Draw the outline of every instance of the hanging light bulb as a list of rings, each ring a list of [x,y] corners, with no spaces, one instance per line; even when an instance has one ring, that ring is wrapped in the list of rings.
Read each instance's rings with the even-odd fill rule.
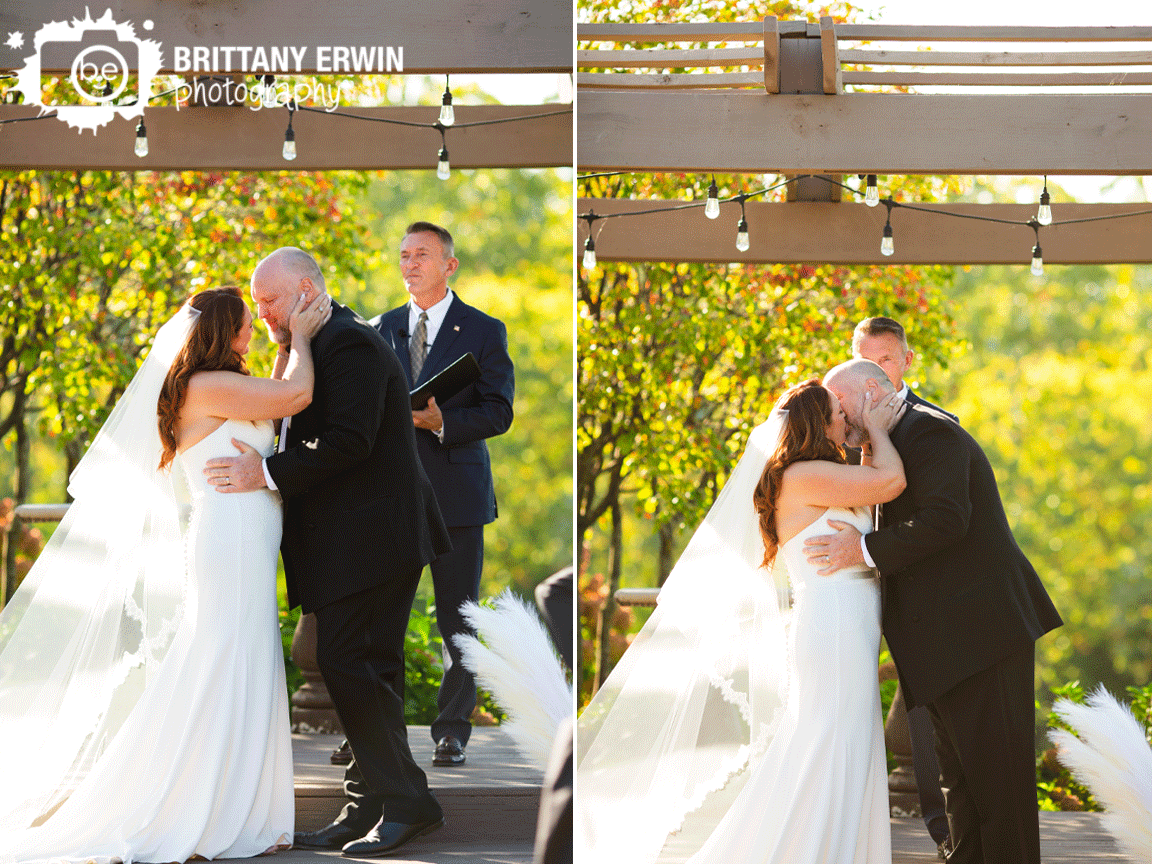
[[[1050,196],[1047,189],[1045,180],[1045,184],[1040,198],[1040,202],[1036,217],[1036,221],[1041,225],[1050,225],[1052,222],[1052,213],[1050,203]]]
[[[282,155],[285,160],[291,161],[297,158],[297,153],[294,132],[290,125],[286,132],[285,139],[282,151]]]
[[[736,248],[742,252],[748,251],[750,247],[750,240],[746,218],[742,215],[738,225],[736,241]]]
[[[293,101],[288,103],[289,115],[289,122],[286,130],[284,143],[282,151],[282,155],[285,160],[292,161],[297,157],[297,153],[294,130],[292,126],[292,122],[293,114],[296,109],[295,102]]]
[[[437,177],[442,180],[447,180],[450,175],[450,168],[449,155],[446,146],[442,146],[439,151],[437,169]]]
[[[1033,247],[1032,254],[1031,265],[1030,269],[1033,276],[1043,276],[1044,270],[1042,252],[1040,245],[1038,243]]]
[[[877,183],[877,175],[873,174],[868,174],[866,180],[865,204],[870,207],[878,206],[880,202]]]
[[[584,246],[584,250],[582,263],[584,268],[588,270],[596,269],[597,261],[595,250],[594,239],[590,236],[586,240]]]
[[[439,117],[440,124],[446,127],[451,127],[454,123],[455,119],[451,93],[448,86],[448,79],[446,75],[446,86],[442,98],[442,106]]]
[[[880,253],[885,256],[892,256],[894,253],[894,241],[892,228],[889,222],[884,226]]]
[[[142,158],[148,155],[149,147],[146,130],[142,115],[136,128],[136,138],[134,151],[137,156]]]
[[[708,192],[708,196],[705,208],[705,214],[707,218],[712,219],[718,218],[720,211],[718,197],[718,188],[713,176]]]

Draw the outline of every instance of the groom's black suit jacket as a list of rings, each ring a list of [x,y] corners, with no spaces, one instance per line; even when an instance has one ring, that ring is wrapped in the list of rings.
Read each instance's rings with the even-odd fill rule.
[[[350,309],[334,303],[332,317],[311,342],[316,381],[311,404],[290,420],[286,450],[267,458],[267,468],[284,501],[283,554],[290,607],[299,604],[306,613],[355,593],[388,582],[392,574],[416,571],[451,547],[433,491],[418,458],[405,373],[397,357],[381,336]]]
[[[898,670],[908,708],[930,703],[964,679],[1028,647],[1044,633],[1063,624],[1037,574],[1016,543],[1004,512],[993,471],[982,449],[964,429],[940,411],[912,403],[890,435],[904,463],[907,487],[899,497],[882,507],[881,529],[866,536],[866,545],[879,570],[883,589],[883,630]]]

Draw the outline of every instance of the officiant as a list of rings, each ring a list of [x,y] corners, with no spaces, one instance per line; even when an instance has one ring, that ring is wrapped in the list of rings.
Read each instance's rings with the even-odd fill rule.
[[[453,551],[431,563],[437,621],[444,647],[444,672],[437,698],[438,715],[430,728],[435,745],[433,765],[444,767],[463,764],[477,698],[474,678],[463,666],[452,635],[469,631],[458,610],[465,600],[478,600],[483,562],[484,526],[498,517],[487,439],[507,432],[513,419],[514,371],[508,350],[505,324],[467,304],[447,284],[459,266],[451,234],[445,228],[421,220],[408,226],[400,246],[400,270],[410,301],[372,321],[402,361],[410,388],[417,388],[470,352],[479,366],[479,377],[440,403],[433,395],[422,408],[412,407],[418,452],[449,530]]]

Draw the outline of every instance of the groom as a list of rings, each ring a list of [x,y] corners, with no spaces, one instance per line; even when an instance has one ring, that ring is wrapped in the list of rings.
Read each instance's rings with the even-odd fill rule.
[[[1034,640],[1063,623],[1036,573],[1015,542],[1005,515],[993,472],[981,448],[964,429],[933,408],[911,404],[890,435],[904,463],[907,487],[895,500],[881,507],[881,529],[862,537],[854,528],[838,522],[839,533],[809,539],[808,557],[825,575],[852,564],[878,567],[883,591],[883,631],[897,666],[907,707],[927,706],[934,725],[952,844],[948,861],[966,864],[1040,864],[1034,757]],[[823,383],[839,398],[849,426],[848,444],[863,441],[862,404],[873,392],[893,389],[884,370],[869,360],[855,359],[837,366],[826,375]]]
[[[222,492],[243,492],[267,486],[278,490],[284,502],[283,554],[289,604],[317,617],[317,661],[354,756],[346,771],[344,789],[349,801],[336,821],[320,831],[296,833],[296,848],[340,850],[353,857],[376,857],[444,825],[443,815],[409,749],[403,703],[404,639],[413,598],[424,565],[451,548],[431,487],[417,457],[406,379],[398,359],[377,332],[346,307],[333,303],[333,315],[311,342],[316,378],[311,404],[285,422],[279,452],[262,460],[255,450],[234,440],[242,456],[209,460],[206,472]],[[308,252],[284,246],[260,262],[251,276],[251,295],[280,350],[279,371],[290,346],[289,317],[297,301],[327,292],[322,272]]]

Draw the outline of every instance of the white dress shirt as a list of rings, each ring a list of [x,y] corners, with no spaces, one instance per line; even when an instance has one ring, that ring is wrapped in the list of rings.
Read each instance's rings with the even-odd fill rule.
[[[409,305],[409,319],[408,330],[409,334],[414,333],[421,313],[426,312],[428,316],[426,324],[426,346],[430,349],[442,325],[453,298],[453,293],[449,287],[446,291],[445,297],[427,309],[422,309],[416,304],[415,300],[410,298]]]

